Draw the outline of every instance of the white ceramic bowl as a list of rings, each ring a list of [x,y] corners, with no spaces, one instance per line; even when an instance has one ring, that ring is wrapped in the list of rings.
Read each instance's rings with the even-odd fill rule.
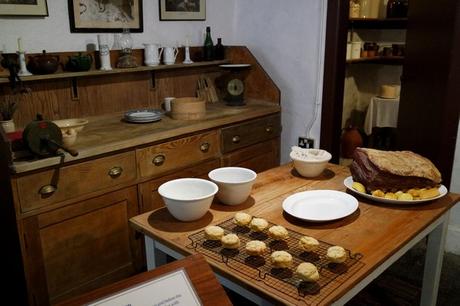
[[[218,190],[218,186],[212,182],[203,179],[191,178],[184,178],[180,179],[172,180],[161,185],[158,190],[169,212],[177,219],[181,221],[194,221],[204,216],[210,207],[214,197]]]
[[[84,119],[75,118],[73,119],[68,119],[58,120],[52,121],[61,129],[63,140],[63,144],[68,147],[69,146],[73,145],[76,141],[78,132],[80,132],[88,122],[88,120]]]
[[[237,205],[243,203],[251,193],[252,187],[257,176],[255,172],[247,168],[235,167],[225,167],[221,168],[217,168],[208,173],[209,178],[219,186],[219,190],[217,194],[218,199],[224,204],[231,205]]]
[[[297,171],[301,176],[306,177],[315,177],[320,175],[324,170],[327,164],[332,157],[330,153],[324,150],[318,149],[305,149],[294,147],[290,154],[291,159],[293,160],[294,166]]]

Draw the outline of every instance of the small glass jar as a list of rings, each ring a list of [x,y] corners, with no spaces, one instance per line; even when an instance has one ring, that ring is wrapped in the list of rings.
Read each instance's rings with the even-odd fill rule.
[[[350,0],[349,5],[349,18],[359,18],[360,16],[360,4],[358,0]]]

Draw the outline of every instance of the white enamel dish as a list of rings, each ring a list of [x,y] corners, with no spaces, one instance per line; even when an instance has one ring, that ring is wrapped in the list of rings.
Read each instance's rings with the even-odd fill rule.
[[[252,65],[250,64],[223,64],[219,65],[219,67],[224,68],[242,68],[249,67]]]
[[[152,109],[139,109],[137,110],[133,110],[129,111],[124,114],[124,119],[129,122],[138,123],[144,123],[153,122],[161,120],[164,111]]]
[[[315,222],[320,222],[331,221],[343,218],[355,212],[359,205],[356,198],[346,193],[334,190],[312,190],[293,194],[284,200],[282,205],[285,212],[295,217],[306,221]]]
[[[370,194],[360,192],[352,188],[353,180],[352,176],[348,176],[344,181],[344,186],[345,184],[346,188],[355,193],[361,196],[374,201],[383,203],[392,204],[408,205],[422,203],[438,199],[442,197],[447,194],[448,190],[447,189],[444,185],[441,185],[438,190],[440,194],[438,196],[431,198],[427,199],[411,200],[400,200],[388,199],[380,197],[377,197]]]

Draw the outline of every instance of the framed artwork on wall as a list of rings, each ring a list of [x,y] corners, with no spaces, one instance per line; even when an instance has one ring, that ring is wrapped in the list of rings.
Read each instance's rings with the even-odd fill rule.
[[[70,28],[72,33],[90,33],[113,32],[121,32],[126,28],[133,32],[143,32],[143,19],[142,0],[68,0]]]
[[[160,20],[163,21],[194,20],[206,20],[206,0],[159,0],[160,12]]]
[[[19,16],[48,16],[48,11],[47,4],[46,0],[0,0],[0,15]]]

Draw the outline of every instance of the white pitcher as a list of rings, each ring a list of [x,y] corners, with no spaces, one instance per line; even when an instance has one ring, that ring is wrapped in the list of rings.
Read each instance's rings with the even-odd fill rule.
[[[163,49],[159,44],[156,44],[144,43],[144,62],[146,66],[155,66],[159,64],[160,62]]]
[[[178,53],[178,48],[174,47],[164,47],[163,60],[164,64],[169,65],[170,65],[174,64]]]

